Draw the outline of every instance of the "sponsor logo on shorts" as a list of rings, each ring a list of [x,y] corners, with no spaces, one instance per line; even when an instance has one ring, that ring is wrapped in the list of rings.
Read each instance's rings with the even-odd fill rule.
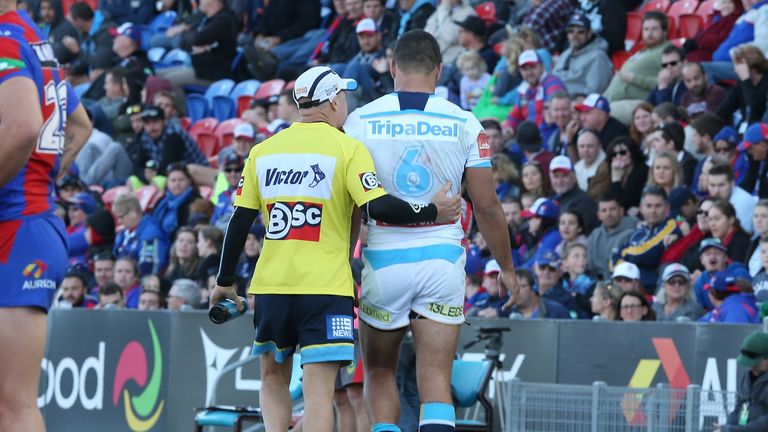
[[[489,145],[487,134],[482,130],[478,135],[477,140],[478,150],[480,158],[487,158],[491,157],[490,144]]]
[[[326,315],[327,325],[327,339],[332,340],[344,339],[346,340],[353,339],[353,320],[351,316],[339,315]]]
[[[435,313],[449,318],[457,318],[463,315],[463,306],[451,306],[446,304],[434,303],[429,303],[428,309],[431,313]]]
[[[24,290],[42,289],[56,289],[56,281],[49,279],[41,279],[41,277],[48,267],[42,260],[35,260],[29,264],[22,270],[22,274],[26,277],[32,279],[24,280],[23,287]]]
[[[391,322],[391,313],[373,307],[365,303],[361,302],[360,305],[360,310],[368,316],[381,322],[387,323]]]
[[[267,225],[266,238],[272,240],[301,240],[318,242],[320,238],[323,205],[318,203],[300,202],[277,202],[267,206],[269,214],[269,219]]]
[[[366,192],[380,187],[380,184],[375,174],[371,172],[360,173],[359,176],[363,187]]]
[[[384,121],[380,120],[369,120],[367,130],[367,138],[374,139],[390,138],[391,139],[404,139],[421,138],[433,140],[447,141],[449,140],[454,141],[459,138],[459,123],[455,121],[444,120],[440,119],[434,119],[429,121],[411,121],[393,122],[389,120]]]

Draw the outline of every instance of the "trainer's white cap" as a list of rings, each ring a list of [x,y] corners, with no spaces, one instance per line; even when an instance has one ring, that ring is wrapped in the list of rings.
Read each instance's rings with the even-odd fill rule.
[[[341,91],[352,91],[356,90],[358,86],[356,81],[352,79],[343,79],[338,74],[328,67],[324,66],[316,66],[306,71],[299,76],[295,83],[294,90],[294,97],[299,108],[309,108],[320,105],[324,102],[333,98]],[[300,98],[309,98],[311,102],[298,103]]]

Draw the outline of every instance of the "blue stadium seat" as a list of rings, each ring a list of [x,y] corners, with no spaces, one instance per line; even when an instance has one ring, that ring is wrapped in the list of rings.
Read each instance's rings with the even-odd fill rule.
[[[182,66],[191,66],[191,58],[190,54],[183,50],[179,49],[173,49],[166,53],[161,62],[161,67]]]
[[[216,118],[221,122],[236,116],[236,105],[234,101],[228,96],[213,96],[213,102],[211,108],[211,112],[212,116]]]
[[[177,15],[176,11],[166,11],[156,16],[149,25],[149,28],[152,30],[153,34],[164,32],[173,25],[176,19]]]
[[[207,99],[203,95],[197,94],[187,94],[187,114],[190,118],[193,124],[199,120],[208,116],[209,107]]]
[[[493,370],[493,363],[488,360],[476,361],[454,360],[451,379],[451,386],[454,399],[459,407],[468,408],[479,402],[483,407],[485,416],[483,422],[472,420],[456,420],[456,431],[470,431],[475,432],[484,431],[491,432],[493,428],[493,407],[486,395],[486,390],[491,378]]]
[[[236,84],[233,80],[229,79],[222,79],[211,84],[205,92],[205,98],[209,101],[209,106],[213,107],[213,98],[216,96],[228,96]]]
[[[154,64],[161,62],[167,50],[162,47],[155,47],[148,50],[147,53],[148,60]]]
[[[257,80],[247,80],[237,84],[232,90],[229,96],[235,101],[241,96],[253,96],[258,89],[261,83]]]

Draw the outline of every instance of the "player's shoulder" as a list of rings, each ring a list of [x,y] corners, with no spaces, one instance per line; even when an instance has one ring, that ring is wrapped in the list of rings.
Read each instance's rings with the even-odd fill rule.
[[[441,114],[465,121],[472,121],[476,122],[477,120],[474,114],[461,108],[461,107],[449,101],[443,97],[432,95],[429,99],[425,108],[428,111]]]

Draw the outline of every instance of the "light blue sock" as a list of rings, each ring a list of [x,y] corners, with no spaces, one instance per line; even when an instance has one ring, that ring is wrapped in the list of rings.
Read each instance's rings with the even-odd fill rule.
[[[421,405],[420,415],[419,432],[455,432],[455,410],[453,405],[445,403],[427,403]]]
[[[372,427],[371,432],[401,432],[398,426],[394,424],[382,423],[377,423],[372,425]]]

